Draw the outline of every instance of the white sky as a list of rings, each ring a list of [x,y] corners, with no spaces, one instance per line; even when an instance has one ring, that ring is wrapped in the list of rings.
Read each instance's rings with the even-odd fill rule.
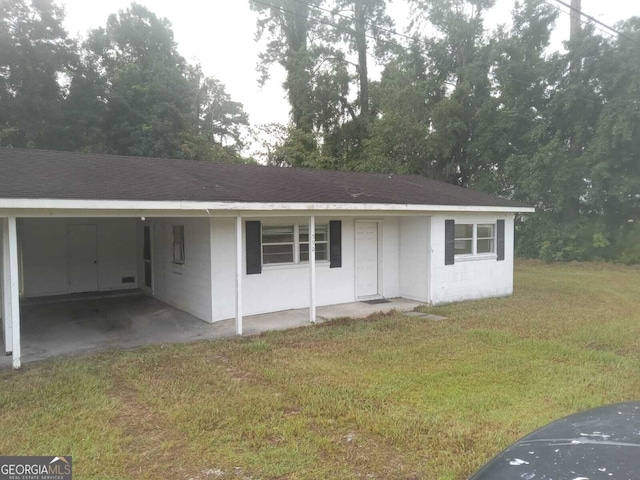
[[[136,0],[160,17],[165,17],[171,22],[180,53],[190,61],[197,59],[202,65],[205,74],[219,78],[226,86],[233,99],[243,103],[253,125],[271,122],[287,123],[288,118],[288,104],[281,85],[284,78],[282,71],[274,68],[271,80],[261,89],[258,88],[256,66],[261,47],[254,40],[256,14],[249,9],[248,0]],[[66,27],[71,35],[84,35],[90,29],[106,25],[108,15],[126,8],[131,4],[130,0],[89,1],[85,0],[59,0],[66,8]],[[582,7],[584,12],[611,26],[620,20],[640,14],[640,2],[633,0],[583,0]],[[515,0],[497,0],[496,6],[490,14],[489,27],[508,21]],[[405,0],[394,0],[389,9],[400,31],[407,22],[408,9]],[[568,35],[569,15],[560,14],[555,42],[559,45]]]

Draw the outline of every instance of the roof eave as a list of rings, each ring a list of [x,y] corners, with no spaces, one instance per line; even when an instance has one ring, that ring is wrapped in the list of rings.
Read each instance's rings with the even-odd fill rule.
[[[205,212],[209,215],[222,212],[263,211],[279,211],[283,212],[298,211],[356,211],[411,212],[491,212],[514,213],[530,213],[535,211],[534,207],[520,206],[455,205],[410,204],[376,203],[282,202],[219,202],[173,201],[124,200],[52,199],[19,199],[9,198],[0,200],[0,210],[110,210],[126,212],[131,211],[187,211],[191,212],[200,211]]]

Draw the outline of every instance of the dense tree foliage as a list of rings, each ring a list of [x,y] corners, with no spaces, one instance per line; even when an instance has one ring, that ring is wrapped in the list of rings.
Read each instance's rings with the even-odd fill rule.
[[[524,255],[554,260],[601,258],[640,263],[640,19],[633,18],[618,26],[623,35],[604,36],[586,23],[566,45],[566,52],[549,52],[550,36],[557,21],[569,22],[568,16],[558,20],[559,10],[541,0],[514,1],[511,25],[488,31],[485,26],[485,15],[495,0],[407,0],[412,6],[411,39],[394,31],[383,0],[291,0],[276,2],[261,0],[259,26],[279,24],[284,6],[290,6],[289,16],[305,24],[306,39],[297,39],[306,46],[305,84],[310,122],[302,130],[295,120],[270,148],[268,160],[279,165],[305,165],[320,168],[416,173],[526,202],[538,208],[536,213],[518,221],[518,251]],[[379,81],[368,73],[367,56],[383,68]],[[282,30],[271,29],[271,46],[283,41]],[[305,4],[305,12],[295,11],[294,4]],[[290,77],[300,72],[287,70]]]
[[[50,0],[6,0],[0,4],[0,145],[75,150],[131,155],[239,161],[243,143],[243,127],[248,126],[248,118],[241,105],[231,99],[224,86],[215,78],[206,77],[198,65],[189,65],[177,50],[170,23],[137,4],[108,18],[106,27],[91,31],[82,46],[70,40],[62,25],[63,11]]]
[[[272,65],[281,65],[287,75],[284,84],[291,110],[290,123],[253,129],[262,140],[262,158],[273,165],[421,174],[535,205],[537,213],[518,220],[517,248],[520,254],[554,260],[599,258],[640,263],[640,18],[632,18],[616,26],[621,35],[605,35],[587,22],[578,29],[562,51],[550,51],[550,38],[556,23],[570,21],[545,0],[514,0],[511,24],[488,31],[485,16],[496,0],[409,0],[412,21],[408,31],[399,33],[386,9],[391,0],[247,0],[257,17],[257,33],[264,46],[258,66],[266,82]],[[83,41],[70,40],[62,25],[64,11],[51,0],[3,0],[0,4],[0,145],[238,162],[246,141],[248,116],[217,79],[205,76],[200,66],[190,64],[179,54],[170,24],[137,3],[109,17],[104,27],[92,31]]]

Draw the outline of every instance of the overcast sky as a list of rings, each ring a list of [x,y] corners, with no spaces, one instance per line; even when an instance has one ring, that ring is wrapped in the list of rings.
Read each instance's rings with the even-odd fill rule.
[[[233,99],[243,103],[253,125],[271,122],[287,123],[288,118],[288,106],[282,86],[283,73],[275,68],[271,80],[262,89],[258,88],[256,66],[260,46],[254,41],[255,25],[255,16],[249,7],[248,0],[136,0],[159,16],[168,18],[172,24],[179,51],[188,60],[199,60],[206,75],[216,77],[224,83]],[[131,4],[130,0],[87,1],[83,0],[59,0],[66,8],[66,27],[70,34],[84,36],[89,29],[105,25],[108,15],[126,8]],[[640,14],[640,2],[636,0],[583,0],[582,7],[584,12],[611,26],[618,21]],[[489,14],[489,27],[508,21],[514,0],[497,0],[496,6]],[[407,21],[408,8],[404,0],[394,0],[390,7],[390,13],[394,18],[400,32]],[[559,46],[568,34],[569,16],[561,13],[555,41]]]

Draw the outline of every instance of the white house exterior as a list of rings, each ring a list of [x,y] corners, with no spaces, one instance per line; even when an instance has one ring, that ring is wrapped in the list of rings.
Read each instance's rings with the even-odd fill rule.
[[[20,298],[138,289],[210,323],[235,317],[237,334],[242,334],[242,316],[308,307],[310,321],[315,321],[315,307],[371,299],[401,297],[435,305],[463,300],[511,295],[513,287],[513,237],[515,213],[534,210],[521,204],[419,177],[321,171],[152,159],[0,148],[0,215],[2,274],[2,336],[5,352],[12,354],[15,369],[20,366]]]

